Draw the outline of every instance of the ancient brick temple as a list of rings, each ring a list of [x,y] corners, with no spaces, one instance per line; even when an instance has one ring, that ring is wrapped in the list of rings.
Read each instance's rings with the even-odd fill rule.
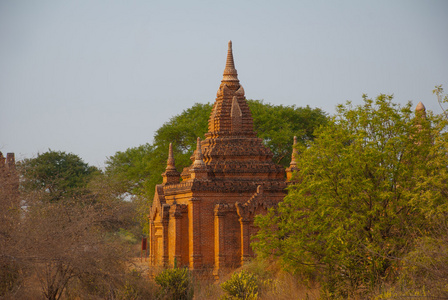
[[[183,170],[182,174],[176,171],[171,144],[170,146],[166,170],[163,174],[163,183],[157,186],[150,214],[150,265],[155,266],[172,266],[176,260],[178,266],[188,266],[191,270],[207,269],[218,275],[221,270],[238,267],[253,254],[250,244],[250,238],[258,229],[253,225],[254,215],[265,212],[284,198],[286,185],[285,170],[282,166],[273,163],[271,150],[265,147],[254,131],[251,113],[245,98],[245,92],[238,79],[234,64],[231,41],[229,43],[226,66],[209,121],[208,133],[203,141],[198,138],[196,151],[192,157],[192,165]],[[287,169],[288,175],[294,170],[293,164]]]

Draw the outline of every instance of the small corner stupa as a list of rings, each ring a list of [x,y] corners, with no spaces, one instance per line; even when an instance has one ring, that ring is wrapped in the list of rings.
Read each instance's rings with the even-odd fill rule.
[[[202,141],[198,138],[197,147],[192,157],[192,164],[180,174],[176,171],[172,148],[169,149],[166,171],[162,174],[163,183],[156,186],[155,196],[150,212],[150,241],[149,245],[151,266],[172,267],[176,262],[178,266],[186,266],[193,270],[210,270],[216,277],[224,270],[238,267],[254,254],[250,246],[250,237],[257,232],[257,228],[253,223],[255,214],[266,213],[269,208],[278,204],[284,197],[287,184],[285,171],[283,167],[274,163],[272,159],[273,154],[255,134],[250,110],[245,98],[245,92],[239,81],[233,57],[231,40],[228,45],[227,59],[223,76],[209,120],[208,131]],[[293,165],[288,169],[294,169]]]

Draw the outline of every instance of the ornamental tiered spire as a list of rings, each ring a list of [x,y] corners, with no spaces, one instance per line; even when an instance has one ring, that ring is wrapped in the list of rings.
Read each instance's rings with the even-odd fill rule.
[[[419,102],[416,107],[415,110],[416,117],[417,116],[424,116],[422,117],[426,118],[426,109],[423,103],[421,102]]]
[[[172,184],[179,183],[180,179],[180,173],[176,170],[174,157],[173,152],[172,144],[170,142],[169,147],[169,153],[167,162],[167,166],[165,171],[162,175],[164,185],[165,184]]]
[[[426,109],[422,102],[419,102],[417,105],[415,110],[418,111],[426,111]]]
[[[233,90],[237,90],[239,87],[239,83],[237,71],[235,68],[234,60],[233,58],[232,41],[228,41],[228,48],[226,64],[223,75],[222,84],[220,85],[226,84],[229,89]]]
[[[246,101],[244,90],[239,81],[237,72],[234,61],[232,49],[232,43],[230,40],[228,44],[227,58],[222,80],[218,91],[212,114],[209,120],[209,131],[206,135],[206,137],[229,136],[236,136],[255,137],[256,135],[253,129],[253,122],[250,110]]]
[[[166,171],[176,170],[174,157],[173,153],[172,144],[171,142],[169,145],[169,155],[168,157]]]
[[[292,153],[291,158],[291,160],[289,168],[286,169],[287,180],[290,181],[292,180],[293,174],[294,172],[298,170],[297,166],[298,152],[297,147],[297,138],[298,137],[294,136]]]
[[[193,169],[202,169],[206,167],[204,162],[201,148],[201,141],[199,137],[197,139],[197,147],[194,155],[195,157],[195,159],[193,163]]]
[[[294,136],[293,143],[293,149],[291,158],[290,167],[291,168],[296,167],[297,165],[298,152],[296,147],[297,143],[297,136]]]
[[[198,136],[197,141],[197,147],[195,152],[194,153],[194,161],[191,167],[190,171],[190,178],[193,179],[203,179],[207,178],[207,176],[208,170],[206,165],[203,160],[203,156],[201,146],[201,140]]]

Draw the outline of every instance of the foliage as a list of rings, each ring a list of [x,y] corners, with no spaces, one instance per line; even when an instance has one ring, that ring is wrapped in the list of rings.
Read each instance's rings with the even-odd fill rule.
[[[261,229],[253,246],[264,256],[273,255],[279,257],[287,268],[320,281],[328,297],[356,297],[372,290],[382,281],[393,281],[400,266],[400,261],[411,249],[413,242],[431,228],[431,217],[445,213],[447,206],[447,143],[446,122],[438,116],[413,115],[409,104],[404,107],[392,103],[392,96],[381,95],[374,100],[364,97],[364,104],[356,107],[350,104],[338,106],[337,113],[328,126],[319,130],[314,141],[300,148],[300,154],[297,162],[299,170],[297,177],[298,183],[290,187],[288,195],[276,210],[272,210],[265,216],[258,216],[256,222]]]
[[[61,201],[50,203],[45,202],[31,206],[23,225],[27,233],[28,246],[26,250],[32,253],[33,271],[40,280],[40,285],[45,299],[58,299],[63,295],[64,291],[68,290],[81,296],[86,295],[105,294],[119,286],[122,279],[120,274],[125,274],[126,264],[129,254],[128,246],[109,234],[103,226],[110,217],[109,207],[100,203],[94,203],[87,205],[85,200],[76,199],[71,202]],[[71,286],[77,286],[77,291],[73,290]]]
[[[131,252],[130,246],[117,232],[130,230],[135,224],[132,220],[133,204],[115,197],[113,192],[109,190],[103,175],[99,173],[89,174],[81,181],[72,181],[81,185],[74,184],[57,198],[53,198],[45,184],[33,186],[33,189],[22,189],[20,195],[17,193],[18,185],[14,184],[5,185],[16,189],[4,189],[4,181],[0,186],[0,263],[1,267],[0,274],[2,282],[0,286],[0,295],[8,299],[32,299],[39,295],[46,299],[59,299],[66,296],[75,299],[98,298],[108,294],[111,298],[125,285]],[[33,167],[38,170],[45,169],[38,165],[33,161]],[[75,165],[86,166],[75,159]],[[26,168],[19,168],[20,171],[30,171]],[[17,176],[11,178],[17,181]],[[67,177],[67,182],[72,182]],[[42,163],[46,165],[46,159]]]
[[[146,299],[144,300],[157,299],[157,286],[153,281],[149,281],[146,277],[136,270],[132,270],[129,274],[126,274],[126,279],[124,283],[116,292],[116,299],[129,300]]]
[[[433,94],[436,94],[439,105],[444,113],[446,118],[448,118],[448,114],[446,110],[444,109],[443,105],[444,103],[448,103],[448,95],[443,93],[445,92],[444,91],[442,85],[435,86],[435,89],[433,90]]]
[[[196,147],[196,137],[204,138],[204,134],[208,131],[208,121],[212,107],[211,103],[206,104],[196,104],[173,117],[156,131],[153,143],[130,148],[123,152],[118,152],[106,161],[106,174],[122,193],[133,195],[139,204],[139,218],[142,225],[146,224],[147,209],[153,196],[156,184],[163,182],[161,175],[165,170],[168,153],[169,143],[172,143],[176,166],[179,171],[191,164],[190,158]],[[293,136],[298,136],[301,143],[314,139],[313,130],[327,122],[326,114],[321,110],[308,107],[300,108],[293,106],[287,106],[267,104],[257,100],[247,100],[253,115],[255,130],[271,149],[274,155],[273,160],[285,166],[289,165],[291,155]]]
[[[406,288],[402,288],[398,289],[392,288],[377,295],[373,298],[371,299],[378,300],[403,299],[416,299],[418,300],[423,299],[421,300],[430,299],[444,299],[446,298],[441,298],[429,296],[428,292],[424,289],[419,291],[417,290],[407,290]]]
[[[405,289],[416,292],[425,292],[428,296],[444,298],[448,298],[448,219],[443,215],[434,221],[434,225],[430,232],[414,241],[412,250],[404,256],[399,276],[399,280],[398,284],[401,290]]]
[[[268,260],[254,259],[249,262],[246,262],[242,268],[247,274],[251,274],[257,277],[258,293],[258,299],[264,299],[268,300],[273,299],[281,300],[300,299],[322,299],[319,288],[315,283],[305,280],[303,277],[292,274],[282,269],[277,260]],[[217,299],[229,299],[231,296],[218,284],[210,278],[206,279],[201,277],[201,280],[195,281],[194,299],[200,300]],[[230,274],[223,279],[227,282],[233,274]],[[235,271],[238,274],[241,270]]]
[[[146,144],[134,148],[130,148],[123,152],[118,152],[107,160],[105,173],[111,183],[116,185],[122,194],[131,195],[133,200],[137,203],[137,218],[140,223],[142,228],[146,231],[148,210],[153,196],[156,184],[162,183],[162,178],[161,174],[165,171],[169,145],[170,141],[172,143],[177,167],[179,171],[191,163],[190,158],[196,146],[196,141],[197,137],[203,138],[207,130],[208,117],[211,110],[211,104],[195,104],[194,106],[186,110],[181,114],[173,117],[166,123],[162,127],[157,130],[152,144]]]
[[[253,274],[243,270],[237,273],[233,273],[230,279],[225,282],[221,284],[221,288],[228,294],[228,298],[226,295],[223,299],[246,300],[254,300],[258,298],[258,277]]]
[[[166,269],[159,273],[155,278],[156,283],[160,285],[165,299],[182,300],[193,299],[193,288],[188,268],[179,268],[175,267],[172,269]]]
[[[72,197],[83,194],[87,185],[93,174],[99,172],[97,168],[90,166],[84,162],[75,154],[49,150],[49,151],[40,154],[35,158],[23,160],[19,165],[24,180],[23,185],[27,191],[40,191],[45,193],[45,197],[50,201],[56,201],[66,197]]]
[[[128,193],[136,195],[144,195],[146,190],[149,185],[149,181],[147,179],[156,175],[151,172],[152,168],[157,167],[153,164],[154,146],[147,144],[134,148],[130,148],[124,152],[117,151],[114,156],[109,158],[106,163],[106,170],[105,172],[112,181],[118,193]]]
[[[286,167],[290,165],[292,150],[292,137],[297,136],[299,144],[303,144],[314,139],[314,130],[327,123],[327,116],[321,109],[317,108],[291,106],[275,105],[256,100],[248,100],[248,104],[251,110],[254,121],[254,127],[259,138],[262,138],[264,143],[270,148],[274,155],[273,161]]]

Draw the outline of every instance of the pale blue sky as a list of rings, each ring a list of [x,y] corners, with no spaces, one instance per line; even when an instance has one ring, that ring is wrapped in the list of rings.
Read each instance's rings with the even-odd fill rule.
[[[16,152],[17,159],[32,157],[49,149],[75,153],[90,164],[102,167],[107,156],[152,141],[154,132],[171,117],[197,102],[204,103],[214,101],[224,67],[228,40],[232,39],[236,66],[248,99],[261,99],[276,104],[319,107],[331,114],[336,105],[349,100],[360,104],[363,92],[373,97],[381,93],[394,94],[396,102],[421,101],[430,109],[440,113],[432,90],[436,84],[443,84],[448,89],[448,0],[302,1],[152,1],[76,0],[70,1],[0,0],[0,152]]]

